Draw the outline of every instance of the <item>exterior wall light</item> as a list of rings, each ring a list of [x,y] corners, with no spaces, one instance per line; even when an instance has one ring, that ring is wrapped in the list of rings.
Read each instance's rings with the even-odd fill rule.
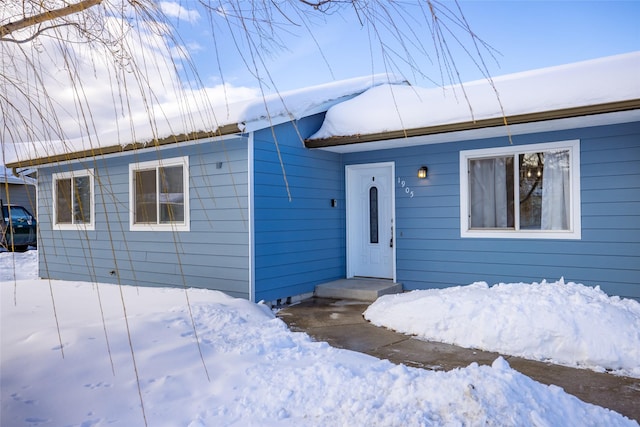
[[[424,179],[427,177],[428,169],[426,166],[422,166],[418,169],[418,173],[417,175],[419,179]]]

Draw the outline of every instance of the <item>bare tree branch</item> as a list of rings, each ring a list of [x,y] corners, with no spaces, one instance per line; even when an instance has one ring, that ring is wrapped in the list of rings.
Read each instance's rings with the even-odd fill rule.
[[[89,8],[99,4],[104,0],[83,0],[78,3],[73,4],[57,9],[44,12],[40,14],[23,18],[23,19],[0,26],[0,40],[5,41],[4,38],[16,31],[30,27],[59,18],[81,12]]]
[[[324,0],[315,2],[304,0],[299,0],[300,2],[304,4],[313,7],[314,9],[318,9],[322,6],[330,3],[334,0]]]

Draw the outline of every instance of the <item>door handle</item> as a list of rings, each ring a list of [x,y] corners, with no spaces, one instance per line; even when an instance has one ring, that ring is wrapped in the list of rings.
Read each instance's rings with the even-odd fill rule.
[[[391,227],[391,233],[390,231],[391,236],[390,241],[390,247],[393,248],[393,227]]]

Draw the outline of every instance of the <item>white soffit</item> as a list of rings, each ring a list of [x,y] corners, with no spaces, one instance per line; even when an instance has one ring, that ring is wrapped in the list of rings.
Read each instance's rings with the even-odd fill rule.
[[[635,122],[640,122],[640,110],[629,110],[631,111],[617,112],[561,119],[534,122],[505,126],[499,126],[477,129],[403,138],[399,138],[379,141],[349,144],[336,146],[318,148],[316,149],[339,153],[347,153],[360,152],[425,145],[483,139],[487,138],[504,137],[519,135],[590,127]]]

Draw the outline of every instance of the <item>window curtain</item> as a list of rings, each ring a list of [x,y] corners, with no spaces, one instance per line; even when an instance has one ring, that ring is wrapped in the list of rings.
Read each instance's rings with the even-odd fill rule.
[[[541,226],[542,230],[569,230],[570,200],[570,184],[569,151],[562,151],[560,152],[546,152],[544,158],[544,169],[542,193]]]
[[[471,228],[503,228],[507,227],[507,217],[508,213],[507,204],[506,177],[506,158],[494,158],[492,159],[481,159],[471,161],[470,181],[471,207]]]

